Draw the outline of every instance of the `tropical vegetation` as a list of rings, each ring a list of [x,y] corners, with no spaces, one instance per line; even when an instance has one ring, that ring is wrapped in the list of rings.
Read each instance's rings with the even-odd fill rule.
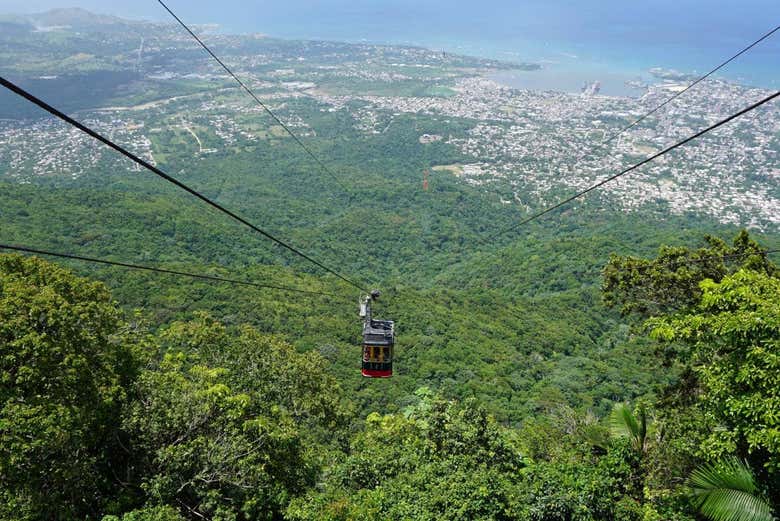
[[[650,348],[656,361],[676,376],[637,396],[631,404],[618,399],[602,415],[551,396],[523,415],[511,418],[475,395],[458,396],[445,384],[420,379],[411,395],[365,402],[365,396],[383,391],[382,382],[361,381],[365,393],[352,393],[338,377],[335,347],[296,348],[278,334],[202,312],[156,325],[146,313],[121,308],[105,286],[44,260],[15,255],[0,257],[0,519],[92,519],[117,520],[366,519],[693,520],[702,516],[715,520],[771,520],[778,514],[780,469],[779,440],[780,277],[760,246],[742,232],[731,246],[710,237],[708,249],[664,248],[655,260],[613,256],[604,270],[604,302],[621,310],[631,327],[622,342]],[[377,412],[377,404],[391,400],[394,405]],[[317,323],[316,336],[331,331]]]

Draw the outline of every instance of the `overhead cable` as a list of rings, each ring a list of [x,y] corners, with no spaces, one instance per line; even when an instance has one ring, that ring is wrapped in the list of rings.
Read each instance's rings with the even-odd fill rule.
[[[282,291],[339,298],[344,298],[343,296],[330,293],[269,284],[264,284],[203,274],[199,274],[167,269],[88,257],[66,253],[56,252],[15,245],[0,244],[0,250],[7,250],[33,254],[50,256],[87,262],[115,266],[129,269],[140,270],[212,281],[236,285],[241,285],[264,289],[269,289]]]
[[[694,140],[767,103],[780,96],[780,91],[778,91],[704,129],[625,169],[549,207],[524,219],[518,223],[505,228],[480,241],[484,243],[504,234],[517,229],[607,184]]]
[[[252,97],[258,105],[264,109],[276,123],[282,127],[293,139],[318,165],[327,174],[352,198],[352,193],[339,179],[327,165],[314,154],[310,148],[306,146],[300,138],[264,103],[259,98],[198,36],[161,0],[157,1],[201,46],[240,86],[240,87]]]
[[[157,167],[144,160],[107,138],[48,104],[0,75],[0,84],[4,87],[38,106],[58,118],[75,127],[118,152],[153,173],[182,189],[223,213],[277,244],[290,251],[354,287],[365,292],[369,291],[357,283],[297,249],[288,243],[278,238],[262,229],[211,199],[167,174]]]
[[[780,24],[773,29],[737,53],[720,64],[716,67],[694,81],[686,87],[673,95],[657,106],[628,125],[619,130],[610,137],[601,143],[605,145],[609,143],[653,114],[674,100],[681,96],[686,92],[728,64],[754,47],[771,36],[780,29]]]

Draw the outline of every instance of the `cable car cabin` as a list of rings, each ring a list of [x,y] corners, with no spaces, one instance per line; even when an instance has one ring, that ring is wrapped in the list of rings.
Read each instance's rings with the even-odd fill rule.
[[[363,346],[362,375],[366,377],[378,378],[391,377],[393,366],[394,331],[394,322],[390,320],[374,320],[369,318],[364,324],[363,333]]]
[[[364,319],[363,332],[363,342],[362,375],[371,378],[386,378],[392,376],[394,339],[394,322],[390,320],[376,320],[372,318],[371,309],[371,301],[379,298],[379,291],[372,291],[371,295],[365,297],[361,303],[360,310],[360,316]]]

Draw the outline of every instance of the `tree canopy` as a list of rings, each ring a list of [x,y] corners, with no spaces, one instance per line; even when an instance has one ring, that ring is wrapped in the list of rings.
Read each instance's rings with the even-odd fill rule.
[[[588,370],[597,373],[606,366],[575,365],[553,385],[538,368],[546,356],[525,346],[525,332],[516,337],[540,389],[523,417],[509,422],[493,413],[494,402],[483,402],[484,387],[461,387],[447,371],[446,359],[461,352],[442,352],[443,362],[426,370],[432,386],[419,385],[404,395],[366,402],[365,396],[392,388],[388,382],[370,382],[361,393],[348,390],[338,376],[339,344],[314,340],[324,327],[320,320],[310,322],[315,334],[296,324],[291,329],[313,339],[297,347],[275,332],[288,317],[278,302],[258,301],[261,328],[200,311],[187,318],[154,325],[143,313],[120,310],[104,285],[81,278],[53,264],[16,255],[0,256],[0,519],[91,519],[108,521],[425,519],[693,521],[699,513],[713,519],[769,519],[778,511],[779,423],[780,277],[757,243],[742,233],[730,248],[711,238],[705,250],[662,249],[658,260],[612,258],[605,270],[604,301],[640,318],[648,334],[626,324],[602,345],[612,355],[640,350],[675,377],[647,388],[632,372],[616,373],[613,380],[641,389],[630,404],[616,385],[613,402],[599,402],[599,412],[578,408],[560,391]],[[443,313],[459,297],[444,291],[436,305],[420,308],[431,314]],[[464,332],[450,330],[438,335],[454,351],[465,339]],[[408,336],[423,349],[433,345],[429,332]],[[366,403],[386,403],[387,411],[368,412]],[[409,316],[410,327],[420,328],[425,316]],[[490,360],[506,364],[506,354],[499,349]],[[764,517],[745,517],[749,504]],[[506,399],[529,397],[510,390]],[[474,303],[493,297],[474,293]],[[687,265],[670,264],[670,255]]]

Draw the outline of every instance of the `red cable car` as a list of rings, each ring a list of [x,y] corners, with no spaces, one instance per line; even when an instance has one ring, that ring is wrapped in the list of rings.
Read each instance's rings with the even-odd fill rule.
[[[376,320],[372,318],[371,309],[371,302],[379,298],[380,293],[375,290],[361,302],[360,315],[364,320],[363,333],[362,376],[372,378],[385,378],[393,376],[394,321],[389,320]]]

